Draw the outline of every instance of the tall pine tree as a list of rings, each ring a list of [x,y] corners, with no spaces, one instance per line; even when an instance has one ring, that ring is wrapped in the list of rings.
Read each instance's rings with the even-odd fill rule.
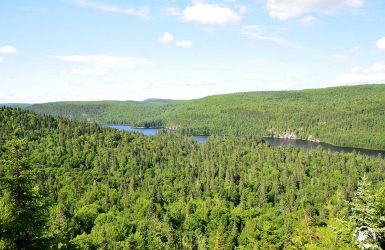
[[[34,176],[26,156],[27,150],[26,141],[21,139],[12,139],[5,143],[0,159],[0,247],[7,249],[42,249],[44,245],[42,235],[45,223],[43,215],[45,210],[43,201],[34,185]]]

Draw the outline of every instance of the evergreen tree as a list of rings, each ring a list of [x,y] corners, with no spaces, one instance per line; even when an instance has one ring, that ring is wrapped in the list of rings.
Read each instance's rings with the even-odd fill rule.
[[[357,225],[370,227],[375,231],[379,245],[384,248],[384,238],[381,232],[385,226],[385,190],[383,181],[385,177],[385,160],[379,157],[373,157],[357,154],[325,152],[319,148],[307,151],[291,147],[271,147],[256,137],[240,136],[212,136],[207,143],[198,144],[192,138],[174,133],[162,133],[150,137],[135,133],[122,132],[96,125],[39,115],[23,110],[0,108],[0,249],[44,249],[43,235],[50,235],[50,249],[215,249],[356,249],[351,235]],[[45,230],[42,218],[42,201],[40,190],[45,194],[44,199],[52,205],[47,216],[49,228]],[[363,174],[367,176],[357,187],[356,183]],[[352,200],[351,211],[345,200]],[[354,217],[348,222],[349,214]]]
[[[352,214],[351,218],[356,226],[355,234],[354,235],[356,244],[359,248],[364,249],[381,249],[378,245],[375,229],[378,227],[378,222],[376,206],[375,201],[375,196],[370,188],[371,184],[365,176],[358,182],[358,188],[356,192],[352,202],[350,204]]]
[[[0,209],[0,238],[3,243],[3,248],[16,249],[34,249],[43,248],[43,243],[42,234],[45,223],[43,215],[44,208],[42,200],[34,186],[34,179],[26,154],[26,141],[22,139],[13,139],[5,143],[5,157],[0,163],[1,174],[0,175],[1,194]]]
[[[351,207],[352,215],[351,217],[357,226],[369,226],[371,227],[375,225],[377,220],[376,215],[375,202],[375,197],[373,193],[370,188],[371,184],[365,176],[358,182],[358,187],[352,202],[350,203]]]

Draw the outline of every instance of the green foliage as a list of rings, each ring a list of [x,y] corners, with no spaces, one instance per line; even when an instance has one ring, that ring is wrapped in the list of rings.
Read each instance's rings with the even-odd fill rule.
[[[385,246],[385,183],[383,183],[382,187],[376,194],[375,199],[376,217],[377,221],[376,222],[377,226],[380,230],[377,231],[377,236],[379,240],[379,244],[384,250]]]
[[[359,234],[359,229],[363,228],[367,228],[374,231],[366,231],[371,234],[375,234],[376,236],[374,241],[369,239],[363,242],[358,239],[357,235],[355,240],[356,244],[362,249],[367,249],[363,244],[368,244],[372,245],[371,249],[380,249],[385,246],[385,224],[384,201],[384,186],[376,193],[370,188],[371,184],[365,176],[358,182],[358,188],[351,203],[350,202],[350,207],[352,214],[351,219],[356,227],[356,234]]]
[[[370,184],[365,176],[358,182],[358,188],[351,203],[352,219],[355,224],[359,226],[369,226],[371,227],[376,226],[378,219],[376,215],[375,198],[373,192],[370,188]]]
[[[364,191],[373,194],[370,199],[375,208],[371,221],[376,220],[379,228],[384,225],[384,199],[385,160],[379,157],[370,157],[356,154],[332,153],[317,149],[308,151],[290,147],[272,148],[254,135],[232,136],[211,136],[207,143],[199,144],[193,138],[175,133],[164,132],[150,138],[137,133],[122,132],[88,123],[77,122],[10,108],[0,108],[0,159],[1,163],[0,219],[1,236],[0,247],[7,249],[15,238],[2,233],[12,229],[14,233],[28,232],[32,241],[45,237],[50,239],[48,248],[54,249],[355,249],[352,237],[354,217],[361,213],[350,211],[347,201],[360,204],[357,194]],[[32,216],[18,225],[28,225],[28,229],[14,228],[15,213],[17,209],[12,201],[15,194],[9,183],[18,183],[28,196],[32,196],[28,214]],[[43,203],[39,194],[43,194],[51,206],[45,214],[47,221],[44,228],[40,220],[41,211],[36,209]],[[364,174],[372,184],[363,190],[357,188],[357,184]],[[18,166],[23,166],[22,174],[16,178],[14,169]],[[19,144],[24,145],[21,150],[11,151]],[[19,178],[26,178],[19,184]]]
[[[318,140],[336,145],[377,149],[385,149],[385,85],[361,85],[321,89],[294,91],[260,92],[253,92],[211,96],[200,99],[185,101],[160,101],[128,102],[111,101],[93,102],[63,102],[33,105],[26,108],[36,112],[85,121],[101,123],[124,123],[142,127],[167,127],[176,129],[183,134],[206,135],[240,135],[281,136],[293,134],[302,139]]]
[[[41,238],[44,227],[44,205],[43,200],[40,196],[38,188],[33,185],[34,180],[33,173],[25,154],[27,143],[25,139],[11,139],[5,143],[0,161],[0,190],[2,195],[0,197],[0,239],[4,248],[29,249],[41,248],[43,243]]]

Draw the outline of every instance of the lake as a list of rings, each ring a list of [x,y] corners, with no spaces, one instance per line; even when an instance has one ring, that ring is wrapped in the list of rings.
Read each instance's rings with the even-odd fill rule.
[[[305,140],[295,139],[288,139],[278,138],[264,137],[263,139],[268,142],[271,146],[276,147],[278,147],[282,145],[287,146],[291,145],[292,147],[308,149],[314,149],[318,147],[327,151],[333,152],[337,152],[352,153],[353,151],[360,154],[371,156],[375,156],[375,157],[379,156],[383,158],[385,157],[385,151],[379,150],[374,150],[358,148],[346,147],[341,147],[321,142],[318,142],[320,143]]]
[[[145,135],[149,136],[153,136],[160,132],[163,129],[159,128],[138,128],[132,127],[128,125],[123,125],[107,124],[103,124],[100,126],[104,126],[112,128],[123,131],[134,132],[139,132]],[[193,136],[196,140],[199,143],[203,143],[207,142],[208,138],[208,136]]]
[[[295,139],[288,139],[278,138],[264,137],[264,140],[269,143],[272,147],[278,147],[282,145],[287,146],[291,145],[293,147],[307,149],[314,149],[318,147],[324,150],[331,152],[342,152],[349,153],[354,152],[365,155],[377,157],[378,156],[385,158],[385,151],[381,150],[374,150],[358,148],[346,147],[341,147],[321,142],[320,143],[305,140]],[[126,125],[105,124],[100,126],[105,126],[123,131],[135,132],[139,132],[149,136],[154,136],[162,130],[161,128],[137,128]],[[198,143],[204,143],[208,141],[209,136],[194,136],[194,137]]]
[[[128,125],[122,125],[108,124],[104,124],[100,126],[103,126],[113,128],[122,131],[135,132],[139,132],[144,134],[145,135],[149,136],[153,136],[160,132],[162,130],[159,128],[138,128],[132,127]]]

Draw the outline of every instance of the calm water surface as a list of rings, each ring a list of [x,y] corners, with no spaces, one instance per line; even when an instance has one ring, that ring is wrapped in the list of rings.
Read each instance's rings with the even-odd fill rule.
[[[116,129],[123,131],[134,132],[139,132],[144,134],[145,135],[149,136],[153,136],[160,132],[163,129],[159,128],[135,128],[128,125],[124,125],[106,124],[101,125],[104,126]],[[203,143],[207,142],[208,138],[208,136],[194,136],[194,137],[198,143]]]
[[[145,134],[143,135],[153,136],[160,132],[162,130],[159,128],[135,128],[128,125],[124,125],[106,124],[101,125],[104,126],[112,128],[123,131],[134,132],[139,132]]]
[[[291,145],[293,147],[307,149],[314,149],[318,147],[324,150],[331,152],[342,152],[349,153],[354,152],[365,155],[385,158],[385,151],[379,150],[374,150],[357,148],[347,147],[340,147],[321,142],[319,143],[304,140],[294,139],[289,139],[275,138],[265,137],[264,140],[268,142],[272,147],[278,147],[282,145],[287,146]],[[107,124],[101,126],[105,126],[123,131],[135,132],[139,132],[145,135],[151,136],[155,135],[161,131],[161,128],[135,128],[128,125],[123,125]],[[194,136],[194,137],[198,143],[204,143],[208,141],[209,136]]]
[[[336,146],[321,142],[320,143],[297,139],[289,139],[275,138],[265,137],[264,140],[268,142],[271,146],[276,147],[278,147],[282,145],[287,146],[291,145],[293,147],[307,149],[314,149],[318,147],[319,147],[324,150],[331,152],[341,152],[350,153],[354,152],[365,155],[372,156],[381,156],[379,157],[385,158],[385,151],[379,150],[374,150],[358,148],[346,147],[342,147]]]

